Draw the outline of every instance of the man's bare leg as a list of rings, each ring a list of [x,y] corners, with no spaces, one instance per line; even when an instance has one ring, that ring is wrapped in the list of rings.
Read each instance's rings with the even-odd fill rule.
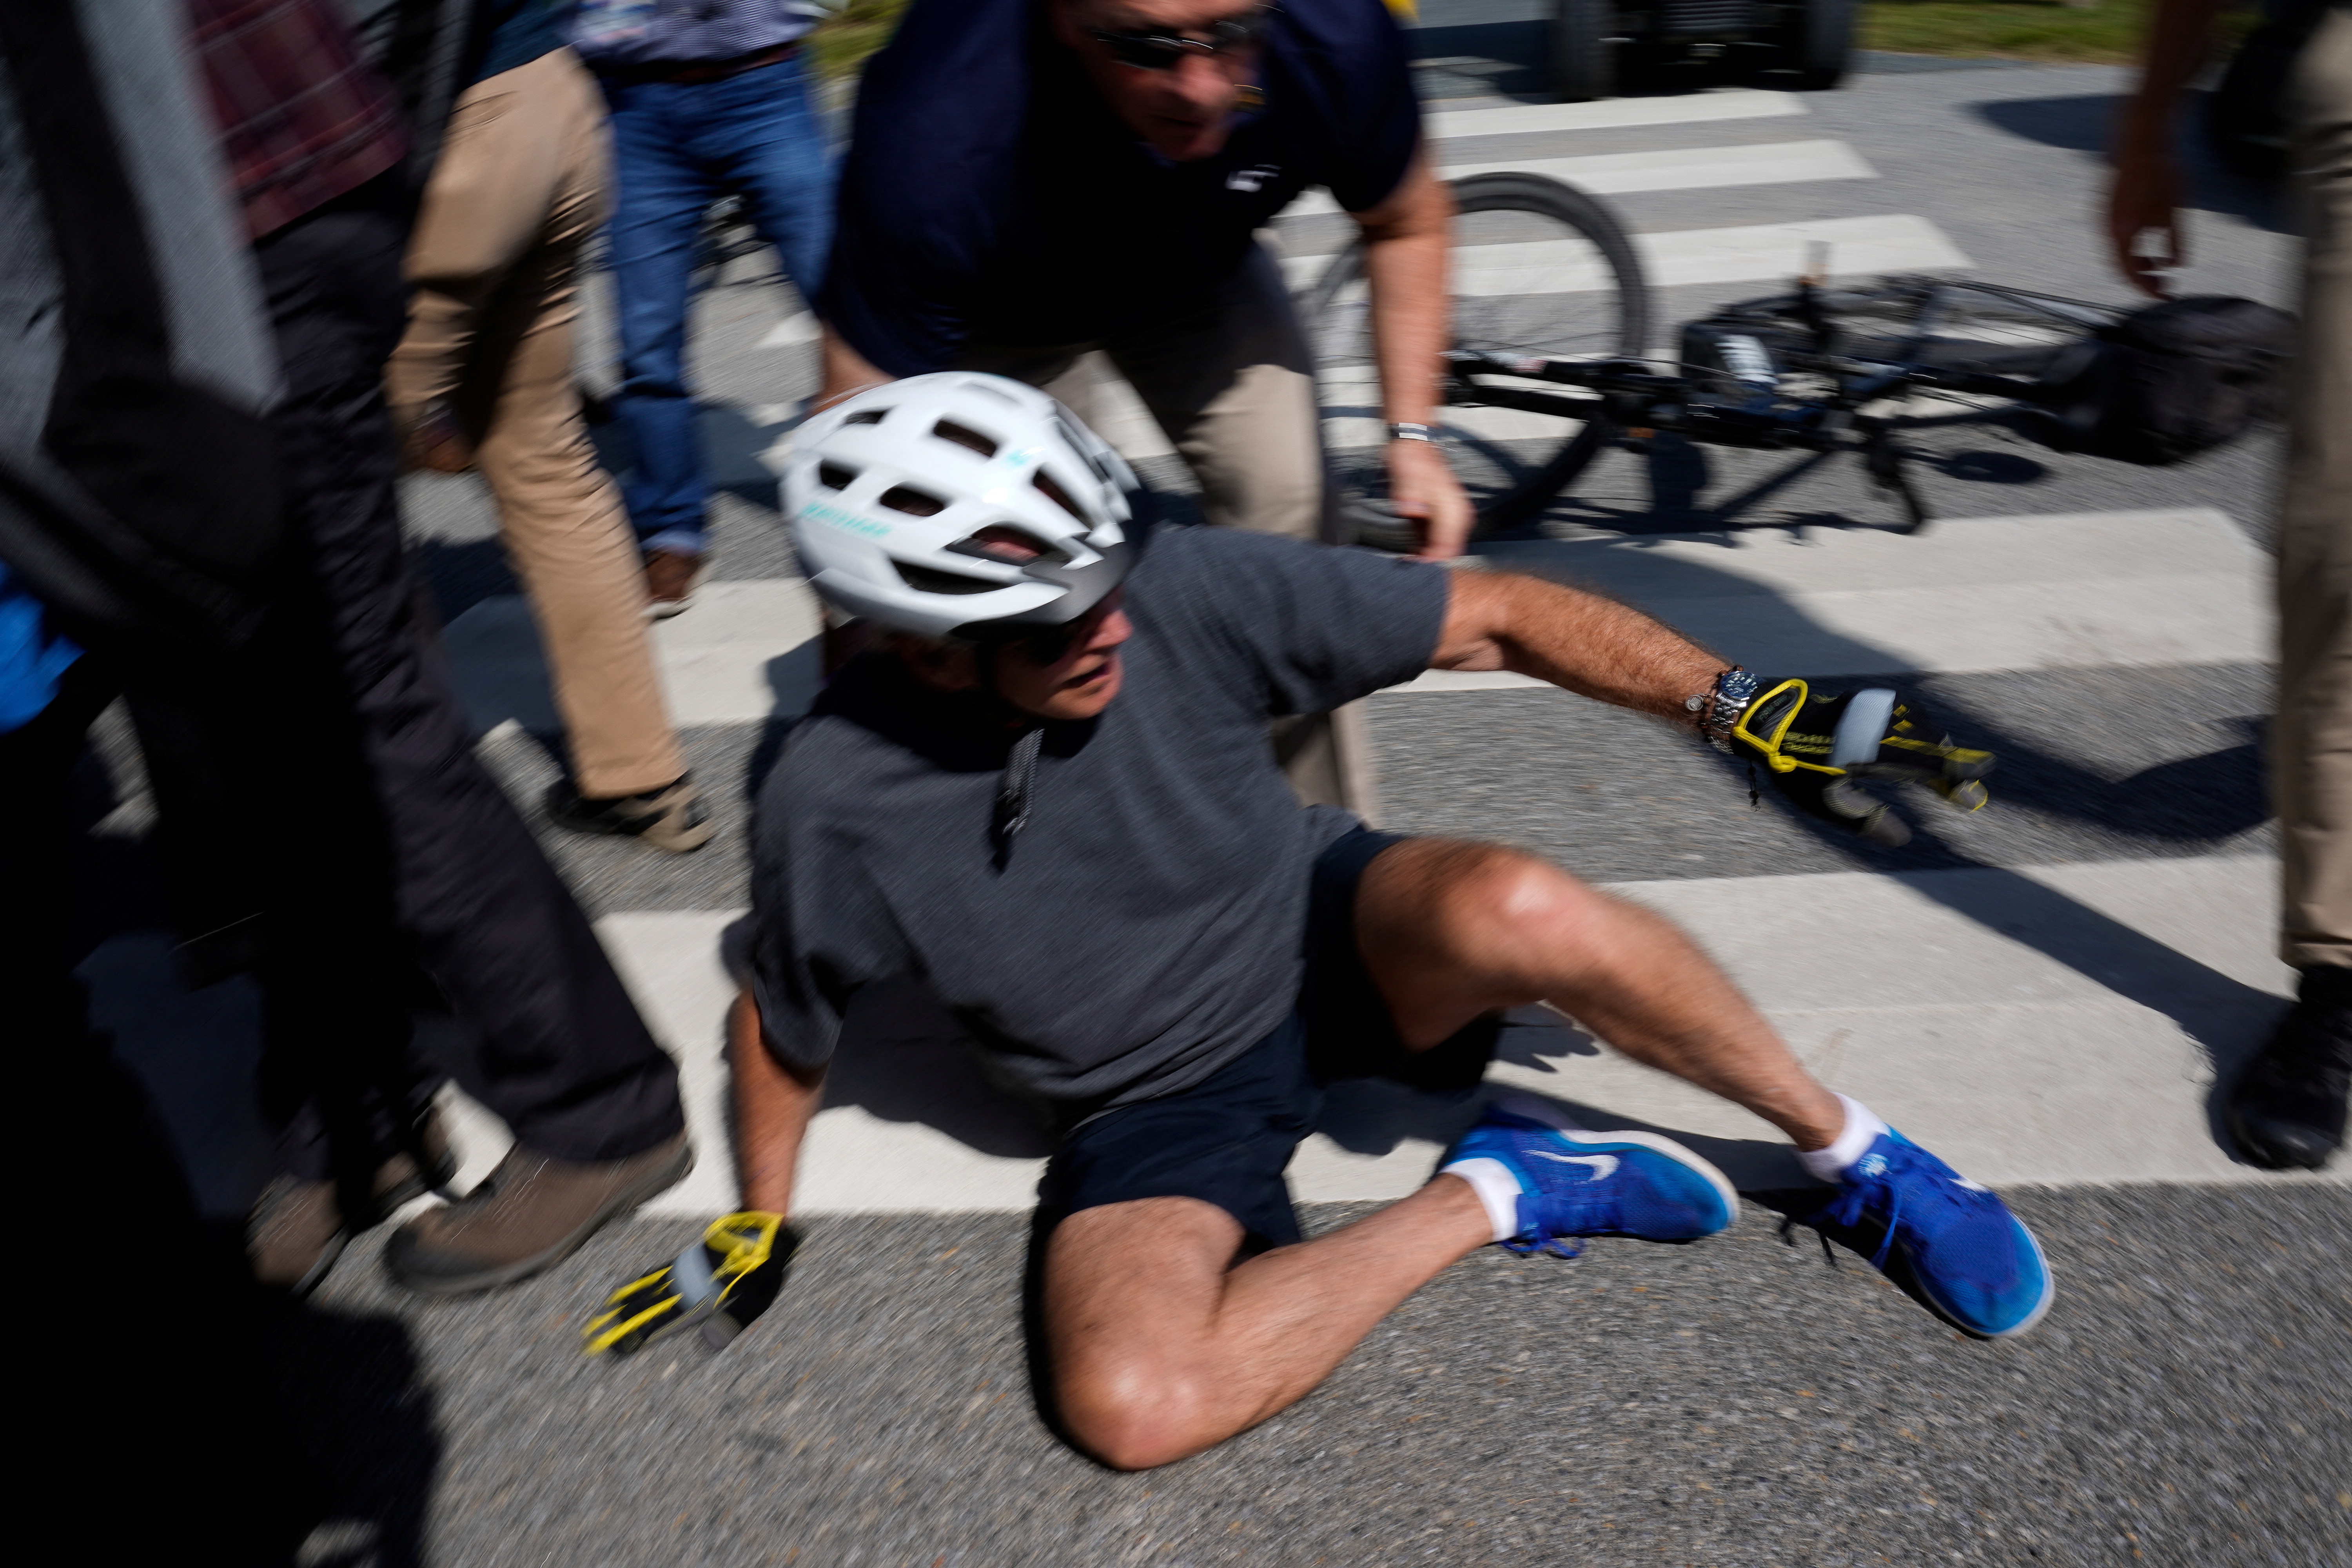
[[[1451,1263],[1493,1239],[1491,1221],[1466,1184],[1441,1174],[1415,1195],[1339,1231],[1232,1265],[1243,1228],[1219,1208],[1192,1198],[1150,1199],[1083,1211],[1059,1225],[1047,1247],[1043,1310],[1059,1408],[1072,1439],[1108,1464],[1143,1468],[1192,1455],[1284,1408],[1315,1387],[1385,1314]],[[1559,1005],[1624,1053],[1751,1109],[1809,1150],[1829,1146],[1843,1124],[1840,1101],[1810,1077],[1752,1005],[1680,931],[1649,911],[1596,892],[1545,860],[1498,846],[1414,838],[1384,850],[1365,871],[1356,896],[1358,942],[1408,1047],[1425,1049],[1484,1014],[1544,1000]]]
[[[1358,887],[1356,918],[1360,947],[1407,1046],[1426,1049],[1486,1012],[1540,1002],[1555,1005],[1625,1055],[1739,1104],[1785,1131],[1801,1150],[1821,1150],[1834,1142],[1844,1121],[1838,1099],[1811,1077],[1758,1011],[1683,932],[1658,915],[1596,891],[1540,858],[1496,845],[1420,837],[1391,847],[1369,865]]]
[[[1444,1175],[1412,1196],[1338,1231],[1232,1263],[1244,1234],[1239,1222],[1212,1204],[1188,1197],[1152,1198],[1083,1210],[1060,1223],[1047,1243],[1042,1315],[1059,1413],[1066,1432],[1082,1448],[1116,1468],[1142,1469],[1190,1457],[1276,1414],[1314,1389],[1379,1321],[1427,1280],[1493,1237],[1486,1212],[1466,1183]]]

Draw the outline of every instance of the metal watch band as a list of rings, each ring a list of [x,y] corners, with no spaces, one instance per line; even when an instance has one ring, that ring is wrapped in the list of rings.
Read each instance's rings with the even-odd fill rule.
[[[1685,710],[1691,713],[1702,739],[1717,749],[1729,753],[1733,729],[1760,689],[1760,678],[1736,665],[1719,673],[1706,692],[1686,698]]]
[[[1407,422],[1392,422],[1388,426],[1389,436],[1391,440],[1404,440],[1428,443],[1434,440],[1430,427],[1425,424]]]

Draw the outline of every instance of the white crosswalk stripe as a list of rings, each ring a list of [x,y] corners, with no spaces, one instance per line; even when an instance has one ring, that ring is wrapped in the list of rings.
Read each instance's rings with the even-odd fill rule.
[[[2221,856],[2003,870],[1938,871],[1891,877],[1863,873],[1624,884],[1611,889],[1664,912],[1694,935],[1759,1005],[1805,1062],[1978,1179],[1994,1183],[2277,1180],[2234,1164],[2211,1142],[2202,1104],[2210,1068],[2179,1019],[2256,1032],[2283,1009],[2294,975],[2269,949],[2276,868],[2268,858]],[[1013,1107],[1001,1107],[982,1148],[931,1126],[923,1114],[961,1100],[963,1124],[985,1086],[957,1046],[893,1042],[890,1073],[930,1084],[938,1099],[909,1091],[903,1121],[860,1103],[821,1111],[804,1153],[802,1203],[807,1213],[1021,1209],[1032,1201],[1045,1147]],[[720,1038],[735,988],[717,959],[729,911],[611,915],[598,928],[657,1036],[678,1059],[701,1163],[691,1179],[654,1204],[656,1212],[711,1213],[731,1205]],[[1749,1188],[1805,1184],[1769,1127],[1730,1104],[1594,1047],[1563,1024],[1534,1064],[1498,1062],[1491,1079],[1737,1147],[1708,1146],[1736,1182]],[[1290,1174],[1302,1202],[1400,1197],[1428,1177],[1447,1112],[1412,1112],[1402,1093],[1362,1084],[1339,1089],[1329,1129],[1302,1146]],[[2048,889],[2054,910],[2083,904],[2182,953],[2181,977],[2169,986],[2126,998],[2050,957],[2039,944],[2030,890]],[[453,1095],[470,1174],[494,1164],[505,1139],[487,1115]],[[2021,911],[2000,931],[1967,911],[1990,903]],[[1799,928],[1774,914],[1791,906],[1841,913]],[[1857,975],[1902,974],[1901,990],[1857,989]],[[1400,1124],[1421,1130],[1373,1141],[1352,1131]]]
[[[2211,1070],[2190,1031],[2259,1031],[2276,1012],[2293,977],[2269,950],[2275,866],[2262,857],[2214,856],[2029,868],[1675,880],[1617,889],[1687,927],[1759,1002],[1810,1065],[1980,1179],[1994,1183],[2232,1180],[2249,1175],[2215,1148],[2203,1105]],[[1827,675],[2247,664],[2268,658],[2267,562],[2227,517],[2198,508],[1940,521],[1911,538],[1864,530],[1504,542],[1483,551],[1492,564],[1591,581],[1756,666]],[[806,1148],[801,1199],[808,1212],[1012,1210],[1030,1203],[1045,1151],[1022,1113],[992,1094],[951,1042],[898,1040],[840,1102],[821,1113]],[[1509,160],[1494,137],[1798,117],[1808,111],[1793,94],[1740,90],[1665,98],[1445,111],[1427,120],[1443,169],[1537,168],[1600,192],[1787,184],[1875,178],[1845,142],[1812,140]],[[721,969],[719,935],[739,910],[615,912],[597,926],[656,1033],[679,1059],[701,1164],[656,1210],[706,1214],[732,1205],[720,1038],[736,984]],[[663,681],[681,724],[748,724],[803,709],[817,689],[817,606],[803,584],[781,580],[711,584],[693,611],[654,628]],[[1736,1108],[1593,1048],[1561,1022],[1494,1070],[1494,1079],[1692,1134],[1746,1186],[1797,1185],[1803,1177],[1769,1130]],[[1888,214],[1636,234],[1658,287],[1786,278],[1824,240],[1840,274],[1967,267],[1967,258],[1923,217]],[[1291,1170],[1301,1200],[1394,1197],[1423,1181],[1453,1117],[1393,1089],[1346,1085]],[[447,628],[463,696],[478,726],[556,724],[530,613],[519,598],[478,603]],[[2053,958],[2044,935],[2086,907],[2181,957],[2126,994]],[[1465,257],[1460,286],[1470,293],[1568,291],[1598,284],[1530,243]],[[451,1091],[469,1176],[487,1169],[504,1145],[496,1123]],[[1138,457],[1169,450],[1131,395],[1118,403],[1106,432]],[[1395,690],[1412,698],[1532,683],[1518,676],[1430,674]],[[803,350],[816,329],[804,313],[772,327],[764,346]],[[1326,263],[1308,254],[1286,262],[1296,281]],[[1899,989],[1856,980],[1899,973]]]
[[[1571,104],[1541,104],[1476,110],[1434,111],[1424,115],[1424,133],[1433,142],[1496,135],[1584,131],[1708,122],[1801,115],[1808,112],[1800,95],[1775,90],[1736,89],[1679,96],[1619,99]]]
[[[1834,141],[1795,142],[1464,163],[1444,163],[1437,172],[1448,181],[1487,173],[1528,173],[1560,180],[1591,194],[1605,195],[1828,180],[1876,178],[1876,172],[1846,143]],[[1325,192],[1307,192],[1277,216],[1286,219],[1336,213],[1341,209]]]
[[[2204,1059],[2180,1017],[2259,1029],[2292,985],[2266,937],[2275,870],[2266,858],[2217,856],[2031,869],[1682,880],[1621,888],[1689,928],[1766,1010],[1807,1061],[1985,1181],[2231,1180],[2248,1173],[2217,1152],[2203,1122]],[[1940,521],[1919,537],[1835,530],[1801,542],[1775,530],[1748,536],[1507,542],[1486,548],[1498,564],[1567,574],[1600,584],[1759,665],[1825,674],[2252,661],[2264,656],[2263,559],[2227,518],[2210,509]],[[894,1045],[904,1116],[885,1115],[870,1094],[822,1114],[805,1156],[810,1212],[1019,1208],[1030,1201],[1043,1153],[1017,1110],[971,1111],[989,1092],[956,1047]],[[719,933],[739,911],[615,913],[598,926],[656,1033],[681,1061],[703,1165],[657,1208],[706,1213],[730,1202],[719,1038],[734,984],[720,969]],[[815,689],[814,601],[796,580],[712,584],[696,610],[657,629],[665,680],[688,722],[751,722],[803,706]],[[1742,1111],[1590,1048],[1564,1031],[1540,1066],[1498,1064],[1495,1079],[1738,1145],[1724,1154],[1747,1185],[1795,1184],[1794,1166],[1754,1144],[1767,1133]],[[2127,998],[2049,957],[2035,942],[2030,888],[2055,890],[2183,954],[2180,976]],[[479,605],[449,628],[460,680],[478,722],[552,723],[520,601]],[[1292,1175],[1301,1199],[1380,1198],[1404,1193],[1426,1175],[1437,1134],[1350,1139],[1344,1126],[1302,1149]],[[503,1145],[494,1122],[457,1100],[468,1163],[487,1169]],[[1338,1114],[1390,1127],[1400,1112],[1391,1091],[1362,1086],[1341,1094]],[[982,1147],[932,1125],[934,1102],[995,1119]],[[1519,677],[1433,674],[1399,691],[1436,692],[1535,683]],[[1850,994],[1855,974],[1903,973],[1901,994]],[[1789,906],[1837,913],[1800,925],[1771,918]],[[1998,904],[2017,912],[1998,930],[1970,912]]]
[[[1788,279],[1810,267],[1812,245],[1828,245],[1828,270],[1838,277],[1969,266],[1967,258],[1929,221],[1904,214],[1634,234],[1632,237],[1650,282],[1656,287]],[[1459,248],[1454,254],[1450,285],[1457,296],[1519,296],[1591,291],[1612,281],[1595,253],[1580,240],[1533,240]],[[1286,257],[1285,276],[1294,289],[1305,286],[1329,264],[1327,256]]]
[[[1800,540],[1782,531],[1759,531],[1728,545],[1717,535],[1496,542],[1478,552],[1496,564],[1599,584],[1713,647],[1735,648],[1752,665],[1828,676],[2260,661],[2269,644],[2266,560],[2223,514],[2200,510],[1941,520],[1917,537],[1868,530],[1819,530]],[[657,661],[674,712],[682,724],[746,723],[803,710],[819,683],[817,601],[798,579],[709,584],[693,612],[654,626]],[[480,730],[509,721],[542,730],[556,723],[533,621],[520,597],[488,598],[454,620],[447,632],[463,698]],[[1431,693],[1540,684],[1522,676],[1433,671],[1396,690]]]

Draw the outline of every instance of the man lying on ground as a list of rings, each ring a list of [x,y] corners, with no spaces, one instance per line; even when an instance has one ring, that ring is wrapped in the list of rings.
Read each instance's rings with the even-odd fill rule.
[[[1528,854],[1492,844],[1372,832],[1336,808],[1296,805],[1265,739],[1268,715],[1326,710],[1435,668],[1517,670],[1741,747],[1818,814],[1888,841],[1895,819],[1851,782],[1855,772],[1918,777],[1970,805],[1991,759],[1919,739],[1888,691],[1823,700],[1795,680],[1769,688],[1626,605],[1521,576],[1463,572],[1223,530],[1136,528],[1125,465],[1040,392],[995,377],[948,372],[872,388],[804,426],[786,484],[803,565],[820,595],[889,634],[838,676],[787,744],[758,802],[751,986],[730,1030],[745,1214],[621,1296],[590,1331],[595,1347],[699,1319],[725,1331],[773,1295],[797,1153],[845,1013],[863,987],[919,979],[982,1043],[996,1075],[1047,1103],[1065,1130],[1040,1189],[1049,1222],[1041,1294],[1052,1406],[1069,1439],[1109,1466],[1139,1469],[1194,1455],[1300,1399],[1414,1289],[1482,1245],[1528,1250],[1592,1235],[1688,1242],[1730,1224],[1737,1197],[1720,1172],[1662,1135],[1581,1131],[1533,1100],[1488,1109],[1415,1194],[1341,1229],[1303,1241],[1283,1174],[1333,1078],[1478,1080],[1503,1010],[1547,1000],[1624,1054],[1727,1098],[1781,1129],[1836,1196],[1810,1222],[1865,1254],[1944,1320],[1979,1338],[2021,1333],[2047,1310],[2053,1284],[2035,1240],[1997,1198],[1810,1077],[1758,1013],[1679,931]]]

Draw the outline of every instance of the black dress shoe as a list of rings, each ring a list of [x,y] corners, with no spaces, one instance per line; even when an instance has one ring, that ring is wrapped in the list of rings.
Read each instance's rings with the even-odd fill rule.
[[[2267,1169],[2319,1169],[2343,1143],[2347,1124],[2347,1094],[2352,1094],[2352,968],[2330,966],[2304,970],[2297,1005],[2232,1087],[2225,1106],[2225,1121],[2247,1162]]]

